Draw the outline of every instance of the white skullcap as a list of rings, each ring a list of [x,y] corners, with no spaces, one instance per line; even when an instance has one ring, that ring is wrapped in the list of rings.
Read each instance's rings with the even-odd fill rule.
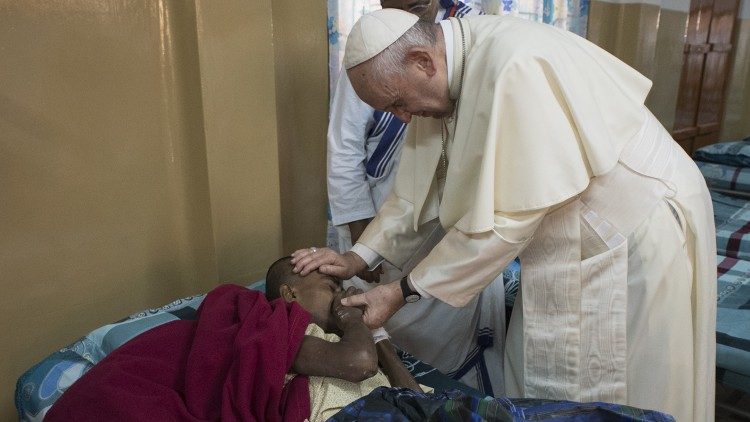
[[[354,25],[348,37],[343,64],[346,70],[362,63],[374,57],[392,44],[414,25],[418,20],[417,16],[399,9],[387,8],[369,13],[361,17]]]

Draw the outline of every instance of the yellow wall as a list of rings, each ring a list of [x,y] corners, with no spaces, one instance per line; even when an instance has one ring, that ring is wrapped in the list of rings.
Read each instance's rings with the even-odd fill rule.
[[[69,0],[64,2],[0,0],[0,223],[0,359],[0,420],[16,420],[12,401],[15,379],[34,362],[96,327],[147,307],[159,306],[175,298],[210,289],[220,281],[248,282],[261,278],[268,264],[293,245],[324,242],[325,187],[310,189],[309,195],[285,201],[285,222],[294,214],[304,226],[282,238],[282,193],[307,193],[297,184],[314,182],[325,173],[325,122],[327,114],[327,78],[324,1],[296,2],[278,0],[280,12],[271,14],[271,0]],[[302,39],[306,56],[319,59],[304,63],[294,56]],[[300,143],[302,155],[284,153]],[[294,179],[285,177],[291,166]],[[301,128],[288,128],[299,121]]]
[[[216,248],[218,279],[225,282],[248,283],[262,278],[269,264],[280,254],[281,244],[280,196],[278,156],[276,128],[276,102],[273,37],[273,23],[270,16],[271,0],[212,0],[197,2],[197,17],[198,47],[205,126],[205,139],[213,233]]]
[[[653,81],[653,86],[646,101],[648,107],[667,129],[671,130],[674,125],[676,102],[682,68],[685,26],[689,15],[689,0],[676,0],[662,3],[657,0],[627,3],[616,1],[605,1],[593,0],[590,5],[588,36],[590,40],[619,58]]]
[[[593,0],[590,7],[588,38],[638,70],[653,81],[653,87],[647,99],[646,104],[667,129],[673,129],[683,61],[683,51],[685,40],[686,23],[689,17],[690,0],[648,0],[629,2],[625,0]],[[730,141],[750,136],[750,0],[742,0],[735,31],[736,37],[728,82],[721,141]]]
[[[281,209],[284,253],[288,254],[297,249],[325,243],[327,191],[326,186],[326,136],[328,117],[327,5],[325,0],[306,0],[303,4],[298,0],[273,0],[273,7],[278,123],[279,160],[281,183]]]

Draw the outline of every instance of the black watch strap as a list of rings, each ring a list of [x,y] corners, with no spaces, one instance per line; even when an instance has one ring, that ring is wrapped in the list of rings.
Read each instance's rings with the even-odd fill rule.
[[[401,278],[400,285],[404,300],[408,303],[412,303],[418,301],[422,296],[416,291],[412,290],[408,284],[408,276]]]

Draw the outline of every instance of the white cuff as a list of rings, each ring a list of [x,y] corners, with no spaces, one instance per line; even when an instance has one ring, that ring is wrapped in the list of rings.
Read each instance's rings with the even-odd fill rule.
[[[360,243],[356,243],[350,250],[352,252],[356,254],[362,258],[368,266],[368,270],[371,271],[378,267],[384,260],[379,254],[368,247]]]
[[[386,340],[390,339],[390,335],[388,333],[383,327],[381,327],[370,331],[373,337],[374,343],[378,343],[379,341]]]

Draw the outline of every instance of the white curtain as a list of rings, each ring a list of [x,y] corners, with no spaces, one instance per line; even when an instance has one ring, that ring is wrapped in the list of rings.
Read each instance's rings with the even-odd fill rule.
[[[549,24],[571,31],[581,36],[586,37],[587,20],[589,5],[589,0],[462,0],[468,4],[489,14],[498,14],[516,16]],[[347,36],[354,23],[364,14],[380,8],[380,0],[328,0],[329,73],[329,79],[331,90],[335,85],[335,81],[339,74]]]
[[[346,39],[354,23],[363,15],[367,13],[381,8],[379,0],[328,0],[328,21],[329,59],[329,81],[332,94],[337,77],[338,77],[346,43]]]

